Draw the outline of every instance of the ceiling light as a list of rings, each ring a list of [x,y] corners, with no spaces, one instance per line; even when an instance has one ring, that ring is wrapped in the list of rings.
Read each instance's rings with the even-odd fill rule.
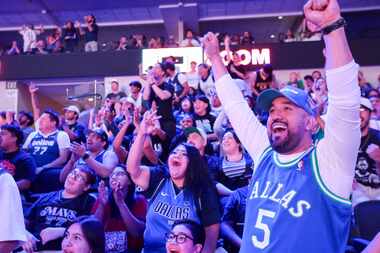
[[[43,9],[41,11],[42,14],[46,14],[47,12],[47,10]]]
[[[283,16],[278,16],[278,19],[281,20],[283,19]]]
[[[274,33],[273,35],[272,33],[270,36],[271,39],[274,39],[275,37]]]

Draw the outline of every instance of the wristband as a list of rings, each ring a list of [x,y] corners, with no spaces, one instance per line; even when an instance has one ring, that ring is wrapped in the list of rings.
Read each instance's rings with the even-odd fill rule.
[[[331,33],[331,32],[336,30],[347,25],[347,23],[344,18],[341,18],[339,19],[333,23],[327,26],[321,30],[322,34],[323,35],[327,35]]]

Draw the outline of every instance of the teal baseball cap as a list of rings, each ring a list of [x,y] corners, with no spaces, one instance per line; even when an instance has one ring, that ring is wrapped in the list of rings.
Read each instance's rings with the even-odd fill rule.
[[[269,112],[272,105],[273,100],[280,97],[284,97],[290,100],[292,103],[306,111],[309,114],[315,116],[315,104],[312,99],[308,94],[308,93],[301,89],[289,85],[279,90],[273,89],[268,89],[264,91],[258,96],[257,101],[257,108],[261,109],[262,111]]]

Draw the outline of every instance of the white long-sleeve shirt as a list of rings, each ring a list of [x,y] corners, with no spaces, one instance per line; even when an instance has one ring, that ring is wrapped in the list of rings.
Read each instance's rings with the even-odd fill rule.
[[[338,196],[346,199],[350,197],[352,183],[357,154],[360,143],[360,119],[359,115],[360,99],[360,91],[357,79],[358,65],[353,61],[343,66],[326,71],[329,105],[326,117],[325,134],[324,138],[318,143],[316,149],[320,175],[323,182],[329,191]],[[260,157],[264,150],[270,145],[266,127],[262,125],[253,113],[244,99],[240,90],[228,74],[216,80],[216,89],[225,111],[233,127],[242,143],[255,162],[256,167]],[[280,162],[285,162],[293,160],[303,154],[302,153],[287,155],[279,155]]]

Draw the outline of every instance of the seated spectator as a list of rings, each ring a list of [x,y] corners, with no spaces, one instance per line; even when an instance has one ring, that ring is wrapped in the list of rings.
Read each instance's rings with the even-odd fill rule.
[[[176,131],[176,127],[175,120],[173,114],[173,110],[172,105],[174,97],[174,87],[165,81],[165,73],[163,64],[156,64],[153,68],[149,73],[148,77],[148,81],[144,84],[143,97],[143,104],[145,109],[150,109],[153,103],[157,109],[158,115],[162,117],[159,119],[159,123],[160,127],[165,134],[165,136],[161,136],[160,140],[164,139],[163,143],[163,152],[161,155],[161,159],[165,161],[167,158],[169,151],[170,140],[175,136]]]
[[[304,85],[302,79],[301,81],[300,74],[297,72],[290,72],[289,75],[289,80],[287,84],[288,85],[295,87],[295,88],[304,89]]]
[[[198,65],[198,73],[200,78],[199,83],[198,92],[199,90],[201,94],[202,93],[210,100],[212,96],[216,93],[215,82],[215,80],[212,72],[210,67],[206,64],[203,63]]]
[[[19,55],[21,52],[19,48],[18,49],[17,41],[12,41],[12,44],[10,49],[8,50],[7,50],[6,54],[9,55]]]
[[[328,100],[327,91],[327,87],[326,80],[322,78],[320,78],[315,81],[312,88],[310,96],[314,100],[315,104],[318,108],[320,115],[322,115],[326,113],[327,111]]]
[[[370,83],[368,82],[367,81],[365,77],[364,78],[364,73],[361,71],[359,71],[358,74],[359,85],[361,92],[361,96],[364,97],[369,97],[369,92],[373,89]]]
[[[173,35],[170,35],[166,43],[165,47],[170,48],[177,48],[179,46],[177,41],[175,39]]]
[[[36,44],[36,46],[32,51],[33,54],[40,54],[44,55],[49,53],[48,52],[46,49],[46,44],[44,40],[38,40]]]
[[[277,88],[277,82],[274,74],[272,65],[268,64],[265,64],[264,66],[257,71],[253,72],[250,73],[248,78],[250,83],[251,88],[254,98],[255,98],[263,91],[270,88]]]
[[[32,114],[28,112],[22,111],[21,110],[18,114],[18,123],[24,135],[24,139],[26,139],[29,135],[29,134],[33,132],[34,130],[32,127],[34,123],[34,120]]]
[[[251,176],[253,172],[252,168],[253,162],[249,155],[244,151],[240,141],[234,131],[230,129],[225,132],[221,144],[223,155],[219,161],[218,170],[210,172],[214,180],[221,184],[231,191],[244,186],[248,185],[248,181]]]
[[[111,83],[111,92],[108,94],[107,94],[106,98],[115,100],[115,102],[120,100],[122,97],[126,97],[127,96],[125,92],[121,90],[120,91],[120,86],[118,81],[116,80],[112,80]],[[111,97],[112,95],[112,98]]]
[[[84,17],[85,22],[86,26],[85,30],[82,29],[80,24],[79,21],[76,21],[76,26],[79,30],[80,35],[84,36],[85,38],[85,49],[84,47],[85,52],[94,52],[98,51],[98,31],[99,29],[97,23],[96,24],[96,19],[94,15],[89,15]]]
[[[64,43],[64,52],[74,52],[76,46],[77,46],[79,39],[80,36],[78,28],[75,27],[73,21],[69,20],[70,21],[67,21],[64,27],[62,36]]]
[[[50,110],[45,110],[38,120],[38,129],[30,134],[23,145],[23,148],[29,152],[36,162],[37,167],[36,172],[37,176],[32,188],[32,191],[37,192],[46,192],[54,190],[60,187],[58,177],[60,171],[67,160],[69,155],[70,139],[66,132],[58,130],[59,122],[58,114]]]
[[[165,40],[164,37],[160,36],[157,36],[156,39],[156,44],[157,48],[164,48],[165,44]]]
[[[179,109],[173,112],[175,113],[173,114],[175,118],[176,124],[177,129],[180,128],[180,123],[185,115],[192,114],[193,112],[193,103],[190,97],[186,96],[181,100]]]
[[[231,44],[231,40],[228,34],[225,38],[224,43],[227,54],[227,63],[228,61],[227,69],[233,79],[240,79],[244,80],[246,78],[245,73],[246,75],[246,71],[243,65],[240,64],[241,60],[240,55],[237,54],[237,52],[231,52],[230,46]]]
[[[352,200],[352,205],[354,206],[362,202],[372,200],[380,200],[380,178],[378,170],[378,164],[380,161],[380,132],[369,127],[370,114],[373,109],[369,100],[362,97],[361,100],[360,112],[361,124],[361,142],[358,153],[355,174],[355,181],[353,185]]]
[[[11,175],[6,172],[6,170],[0,167],[0,216],[2,220],[0,228],[0,251],[5,253],[11,252],[18,246],[22,243],[26,241],[26,234],[24,221],[23,216],[23,211],[19,191],[15,182]]]
[[[78,107],[74,105],[70,105],[64,109],[64,121],[61,126],[63,131],[67,133],[69,137],[71,142],[84,143],[86,142],[85,129],[86,131],[85,127],[78,122],[80,111]]]
[[[83,216],[75,220],[74,223],[69,226],[65,232],[63,241],[62,242],[62,252],[99,253],[105,253],[105,235],[103,225],[100,221],[93,217]]]
[[[174,222],[174,223],[170,232],[166,234],[166,252],[169,253],[175,252],[184,253],[201,253],[205,243],[205,233],[204,229],[201,225],[194,221],[190,220],[178,220]]]
[[[105,131],[101,129],[90,130],[87,137],[87,141],[86,145],[77,143],[72,143],[70,148],[72,153],[71,157],[60,173],[60,181],[64,182],[69,173],[78,165],[76,164],[86,165],[93,171],[96,176],[96,180],[95,184],[92,189],[94,189],[100,181],[100,178],[105,179],[109,176],[115,167],[118,163],[118,159],[116,155],[112,150],[108,150],[108,137]]]
[[[128,95],[129,101],[133,101],[133,105],[136,107],[141,108],[142,104],[142,92],[141,94],[142,84],[138,81],[133,81],[129,83],[130,91]]]
[[[185,39],[180,43],[180,47],[199,47],[200,45],[199,41],[195,38],[192,30],[188,29],[185,33]]]
[[[228,198],[224,207],[221,226],[221,236],[225,239],[224,248],[230,253],[238,253],[241,245],[242,236],[243,234],[245,213],[246,209],[246,201],[248,193],[248,185],[243,187],[236,189]]]
[[[147,40],[145,35],[137,34],[135,35],[133,35],[132,38],[130,45],[131,48],[135,48],[140,49],[147,48]]]
[[[128,45],[128,40],[126,36],[122,36],[119,40],[118,47],[115,49],[118,51],[122,51],[127,49]]]
[[[208,144],[206,134],[203,129],[195,127],[184,128],[183,132],[187,143],[193,145],[199,152],[206,167],[205,167],[212,178],[212,173],[218,170],[219,163],[219,158],[213,154],[212,147]],[[213,180],[216,186],[217,192],[221,195],[227,195],[231,192],[221,184]]]
[[[174,87],[174,106],[178,108],[179,104],[179,103],[183,97],[187,96],[189,92],[189,87],[188,82],[186,78],[186,75],[176,71],[175,64],[170,62],[166,62],[165,61],[164,66],[165,73],[167,77],[167,82]]]
[[[13,176],[16,183],[20,192],[24,193],[30,188],[35,176],[36,165],[34,160],[29,154],[24,151],[20,149],[24,140],[23,133],[19,127],[14,125],[7,125],[9,124],[1,126],[0,137],[0,168],[4,169]]]
[[[50,34],[47,38],[46,43],[47,41],[46,51],[50,53],[53,53],[62,52],[62,48],[63,48],[61,41],[62,35],[62,31],[59,27],[54,30],[53,34]]]
[[[31,54],[32,52],[36,47],[37,39],[37,35],[42,33],[44,30],[42,26],[38,27],[40,28],[35,29],[33,25],[29,25],[25,26],[24,24],[19,32],[22,35],[23,39],[23,53],[26,54]]]
[[[147,201],[143,196],[135,193],[135,186],[124,166],[117,166],[110,176],[110,192],[103,181],[101,182],[98,189],[99,195],[96,203],[95,204],[96,211],[95,216],[99,218],[105,226],[106,252],[140,252],[143,245],[143,234],[145,227],[145,219],[147,208]]]
[[[186,77],[190,88],[191,88],[194,90],[198,90],[199,88],[199,79],[200,79],[199,75],[197,71],[197,64],[195,61],[191,61],[190,66],[190,71],[186,73]]]
[[[152,49],[157,48],[159,48],[159,46],[155,37],[151,37],[148,43],[148,48]]]
[[[188,219],[199,221],[205,229],[206,236],[205,245],[203,252],[208,253],[214,252],[216,247],[216,242],[218,237],[220,216],[216,190],[213,184],[209,178],[207,170],[197,149],[190,145],[184,144],[178,146],[173,150],[168,159],[168,172],[159,168],[151,168],[140,166],[144,139],[146,134],[150,134],[151,129],[153,128],[157,119],[155,113],[146,112],[140,126],[135,141],[132,146],[130,154],[127,162],[128,170],[134,183],[143,189],[150,200],[150,204],[148,209],[146,226],[144,234],[144,253],[156,252],[166,252],[165,245],[165,234],[169,232],[171,223],[177,220]],[[167,212],[169,207],[177,212]]]
[[[197,95],[194,101],[194,119],[196,127],[201,128],[206,132],[208,141],[213,141],[217,139],[217,137],[214,132],[213,130],[213,126],[216,119],[216,117],[210,113],[211,111],[211,105],[207,97],[203,95]]]
[[[245,46],[249,46],[255,43],[255,40],[250,32],[246,31],[244,32],[243,33],[243,34],[240,39],[240,45]]]
[[[316,70],[312,72],[312,77],[314,81],[318,80],[318,79],[322,78],[322,73],[320,71]]]
[[[283,41],[287,43],[289,42],[293,42],[297,40],[296,39],[294,33],[290,30],[292,29],[288,29],[285,35],[285,37]]]
[[[194,126],[193,114],[185,114],[180,122],[180,124],[178,128],[177,127],[177,132],[176,136],[172,139],[171,144],[169,149],[171,150],[173,149],[179,144],[187,141],[187,136],[184,130],[187,128],[191,127],[195,127]]]
[[[7,120],[6,116],[6,112],[4,111],[0,111],[0,127],[8,123]]]
[[[313,85],[314,85],[314,80],[312,76],[311,75],[308,75],[304,76],[304,89],[307,93],[311,93]]]
[[[89,215],[95,200],[92,196],[87,193],[91,186],[95,182],[95,177],[92,171],[86,166],[78,166],[71,171],[65,181],[63,190],[56,191],[44,194],[35,202],[26,214],[27,228],[30,233],[28,233],[28,242],[23,245],[24,250],[28,252],[33,252],[33,248],[40,250],[60,250],[61,244],[66,228],[72,224],[78,216]]]

